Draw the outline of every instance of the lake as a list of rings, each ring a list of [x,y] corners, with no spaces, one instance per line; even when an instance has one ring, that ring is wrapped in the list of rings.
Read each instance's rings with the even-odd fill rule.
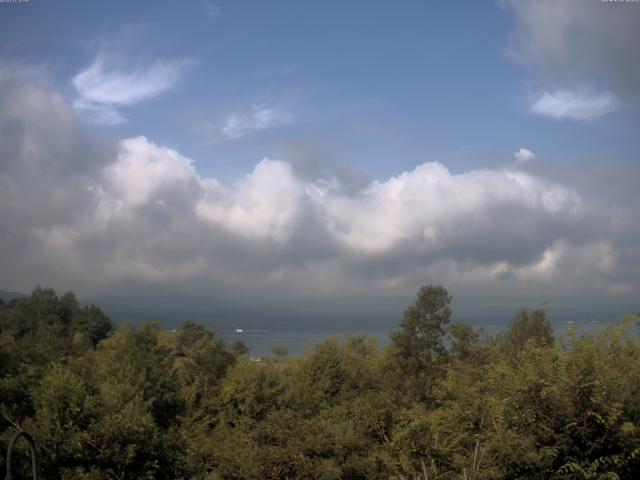
[[[328,337],[336,337],[342,340],[349,335],[372,337],[376,338],[378,346],[388,345],[390,332],[399,327],[395,326],[391,329],[319,330],[296,330],[292,329],[288,331],[276,330],[254,330],[246,329],[239,333],[234,330],[221,330],[217,331],[227,342],[242,341],[250,350],[249,355],[253,357],[268,356],[273,356],[272,349],[277,346],[282,346],[287,348],[290,356],[297,356],[319,344],[323,343]],[[586,321],[564,322],[553,322],[555,336],[557,336],[565,332],[568,327],[573,326],[579,335],[590,333],[596,334],[615,322],[611,321],[588,320]],[[493,335],[506,328],[508,324],[485,324],[473,326],[484,330],[484,335]]]

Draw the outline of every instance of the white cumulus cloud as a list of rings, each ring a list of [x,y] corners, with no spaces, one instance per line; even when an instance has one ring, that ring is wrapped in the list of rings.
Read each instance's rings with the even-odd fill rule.
[[[524,163],[529,161],[535,159],[536,156],[533,152],[526,148],[520,148],[519,150],[514,153],[514,157],[515,157],[518,163]]]
[[[212,179],[203,179],[204,198],[196,205],[197,214],[205,221],[211,222],[240,235],[251,237],[271,237],[281,240],[287,239],[291,234],[294,227],[293,222],[300,207],[301,199],[304,193],[304,187],[299,180],[294,177],[290,164],[279,161],[263,159],[243,180],[231,186],[225,186]]]
[[[26,290],[39,283],[86,292],[107,292],[115,285],[161,285],[170,288],[199,291],[258,304],[284,305],[321,297],[323,307],[365,309],[374,314],[385,297],[405,298],[423,283],[438,282],[477,299],[524,298],[533,290],[565,299],[581,297],[599,302],[597,295],[617,294],[616,303],[638,291],[637,269],[640,264],[636,215],[637,196],[631,194],[621,207],[598,195],[593,199],[569,185],[511,168],[476,169],[457,174],[438,162],[427,162],[386,179],[360,181],[344,189],[350,177],[338,175],[335,169],[297,169],[293,163],[265,157],[239,180],[227,183],[201,173],[186,155],[139,136],[107,144],[90,136],[79,125],[74,111],[61,96],[33,86],[14,85],[0,90],[0,184],[0,264],[0,284]]]
[[[115,162],[103,171],[103,177],[112,192],[120,204],[127,208],[143,205],[153,200],[158,200],[155,195],[170,188],[174,188],[182,191],[187,190],[191,182],[196,182],[197,175],[191,161],[174,150],[157,146],[150,142],[144,136],[122,140],[120,144],[120,151]]]

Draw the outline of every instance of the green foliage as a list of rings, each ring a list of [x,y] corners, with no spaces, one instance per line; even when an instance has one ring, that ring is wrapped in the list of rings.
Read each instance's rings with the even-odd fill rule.
[[[505,339],[508,348],[517,351],[522,350],[527,342],[531,341],[540,346],[548,346],[554,343],[553,329],[550,323],[546,317],[546,312],[542,309],[538,309],[531,312],[526,309],[521,309],[513,320],[506,333]]]
[[[455,323],[450,326],[448,331],[451,341],[450,353],[453,358],[465,362],[480,361],[481,348],[480,347],[480,336],[471,326],[461,323]]]
[[[555,341],[544,311],[519,311],[504,335],[484,340],[472,327],[458,323],[449,325],[451,297],[442,286],[428,286],[421,289],[388,347],[380,349],[373,338],[330,339],[298,358],[290,358],[278,349],[276,358],[250,359],[243,345],[228,345],[209,328],[187,321],[176,331],[162,331],[157,324],[111,329],[109,319],[95,307],[82,307],[71,293],[58,297],[52,290],[37,288],[31,297],[0,305],[0,416],[6,428],[0,438],[4,449],[12,431],[19,427],[32,432],[39,449],[43,478],[78,480],[117,479],[415,479],[427,480],[554,479],[640,479],[640,344],[637,317],[628,317],[598,335],[577,337],[572,331]],[[26,466],[28,459],[22,446],[15,457]]]
[[[444,374],[447,357],[443,339],[445,334],[445,327],[448,323],[452,312],[450,308],[451,297],[445,288],[441,286],[428,285],[421,288],[418,293],[416,301],[404,313],[404,318],[400,325],[400,330],[391,334],[397,378],[402,381],[398,388],[403,388],[420,399],[428,399],[434,385]]]
[[[288,348],[285,346],[279,345],[277,345],[272,348],[272,353],[278,358],[286,358],[289,352]]]

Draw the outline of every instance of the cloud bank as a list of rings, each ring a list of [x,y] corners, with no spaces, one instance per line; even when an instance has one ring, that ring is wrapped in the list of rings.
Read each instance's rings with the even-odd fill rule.
[[[410,298],[421,283],[442,282],[486,306],[502,295],[530,299],[531,290],[559,300],[587,294],[631,297],[639,292],[640,248],[634,210],[599,204],[568,185],[508,168],[453,173],[439,162],[427,162],[385,180],[363,182],[345,189],[344,178],[329,171],[301,174],[292,163],[264,157],[244,177],[231,184],[201,175],[188,157],[141,136],[110,143],[97,140],[84,131],[73,110],[59,95],[37,86],[5,85],[0,96],[0,238],[1,284],[25,290],[39,283],[91,293],[108,291],[118,286],[140,284],[180,288],[255,302],[281,305],[296,301],[323,302],[331,308],[351,308],[385,312],[383,302],[390,297]],[[104,92],[94,98],[109,98]]]

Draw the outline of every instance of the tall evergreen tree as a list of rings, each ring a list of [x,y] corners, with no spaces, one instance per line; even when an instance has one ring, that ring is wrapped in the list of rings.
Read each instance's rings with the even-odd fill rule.
[[[428,398],[435,381],[443,376],[447,353],[443,340],[445,332],[445,327],[449,322],[452,313],[450,307],[452,297],[442,285],[428,285],[422,287],[418,292],[416,301],[404,313],[404,318],[400,325],[400,330],[392,333],[391,338],[395,350],[394,355],[400,375],[406,387],[421,399]]]

